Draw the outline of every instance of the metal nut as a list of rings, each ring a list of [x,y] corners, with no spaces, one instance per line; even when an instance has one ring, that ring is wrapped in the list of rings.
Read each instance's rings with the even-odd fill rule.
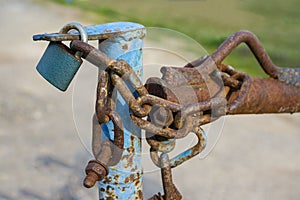
[[[173,116],[171,110],[165,108],[160,106],[153,106],[149,114],[150,116],[151,122],[152,122],[156,125],[163,127],[167,127],[171,125],[173,121]]]

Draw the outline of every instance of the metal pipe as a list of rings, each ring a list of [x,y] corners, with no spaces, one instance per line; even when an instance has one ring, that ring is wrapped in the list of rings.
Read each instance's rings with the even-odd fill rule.
[[[142,176],[141,153],[141,129],[135,126],[131,120],[128,106],[120,94],[116,94],[116,112],[122,117],[122,121],[124,125],[124,151],[120,162],[114,166],[109,166],[109,173],[104,180],[99,182],[99,199],[142,199]],[[140,77],[142,74],[142,56],[143,38],[145,35],[145,28],[138,24],[130,23],[130,30],[122,32],[114,37],[111,37],[105,40],[99,40],[99,50],[108,56],[114,59],[119,60],[124,59]],[[104,124],[102,130],[104,135],[110,139],[114,139],[113,125],[111,121]],[[129,23],[126,22],[122,23],[117,23],[118,27],[112,27],[110,26],[105,29],[107,32],[111,29],[119,28],[123,30],[127,28]],[[100,70],[108,66],[100,66]]]
[[[297,86],[287,84],[271,78],[256,78],[248,77],[244,82],[240,90],[232,93],[228,101],[228,109],[227,114],[251,114],[274,113],[289,113],[300,112],[300,88],[296,87]]]

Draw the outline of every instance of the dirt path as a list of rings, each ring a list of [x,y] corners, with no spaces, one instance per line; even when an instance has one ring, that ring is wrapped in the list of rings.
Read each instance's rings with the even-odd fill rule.
[[[67,22],[77,19],[77,13],[66,10],[66,15],[61,10],[42,6],[29,0],[2,0],[0,10],[1,29],[0,70],[1,77],[0,84],[1,97],[0,104],[0,156],[1,160],[0,165],[0,199],[95,199],[97,195],[97,190],[86,190],[80,187],[83,175],[83,170],[89,155],[84,149],[77,135],[73,120],[71,92],[62,93],[51,87],[36,72],[35,67],[47,44],[32,41],[33,34],[49,30],[57,30]]]
[[[67,22],[78,21],[79,14],[73,11],[39,5],[29,0],[0,0],[0,33],[1,37],[0,60],[0,156],[0,199],[97,199],[97,189],[87,190],[80,186],[84,175],[83,170],[90,155],[81,143],[75,128],[72,111],[72,90],[65,93],[59,92],[43,80],[35,71],[35,67],[46,46],[46,43],[34,43],[30,37],[35,33],[56,30]],[[226,117],[222,135],[220,140],[212,153],[204,160],[195,159],[174,170],[174,179],[185,199],[257,199],[286,199],[300,199],[300,114],[293,115],[271,115]],[[148,197],[161,190],[159,172],[145,174],[145,196]],[[82,109],[87,109],[82,105]]]

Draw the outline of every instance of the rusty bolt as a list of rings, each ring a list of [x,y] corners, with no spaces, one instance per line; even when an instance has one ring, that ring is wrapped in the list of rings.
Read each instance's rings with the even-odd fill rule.
[[[108,173],[108,169],[106,165],[96,160],[90,160],[85,170],[86,174],[86,178],[84,180],[84,185],[86,188],[90,188],[94,186],[96,182],[101,180],[104,179],[105,175],[106,177]]]
[[[156,125],[164,127],[167,127],[172,124],[173,120],[173,116],[171,110],[168,109],[160,106],[153,106],[150,113],[149,113],[151,121]]]

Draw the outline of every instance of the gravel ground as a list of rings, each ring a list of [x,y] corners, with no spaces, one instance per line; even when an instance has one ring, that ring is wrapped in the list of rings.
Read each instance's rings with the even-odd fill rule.
[[[2,98],[0,98],[0,199],[38,199],[42,200],[55,199],[97,199],[97,189],[85,189],[80,185],[84,175],[83,170],[86,163],[91,157],[86,149],[78,136],[73,119],[72,106],[72,91],[61,93],[44,81],[36,72],[35,67],[46,46],[45,43],[33,42],[31,38],[34,33],[57,30],[67,22],[74,21],[79,21],[80,13],[72,10],[67,10],[54,6],[43,6],[29,0],[0,0],[1,5],[0,10],[1,39],[0,58],[0,91]],[[300,114],[291,115],[283,114],[281,115],[270,115],[226,117],[221,138],[211,154],[203,160],[196,158],[174,170],[174,179],[185,199],[209,199],[213,200],[222,199],[252,199],[261,200],[270,199],[277,200],[281,199],[296,200],[300,199]],[[155,171],[144,175],[144,193],[147,198],[161,190],[159,171]],[[78,120],[90,120],[81,116]],[[86,109],[83,104],[80,109]],[[93,23],[80,21],[85,24]],[[83,95],[82,100],[87,97]]]

